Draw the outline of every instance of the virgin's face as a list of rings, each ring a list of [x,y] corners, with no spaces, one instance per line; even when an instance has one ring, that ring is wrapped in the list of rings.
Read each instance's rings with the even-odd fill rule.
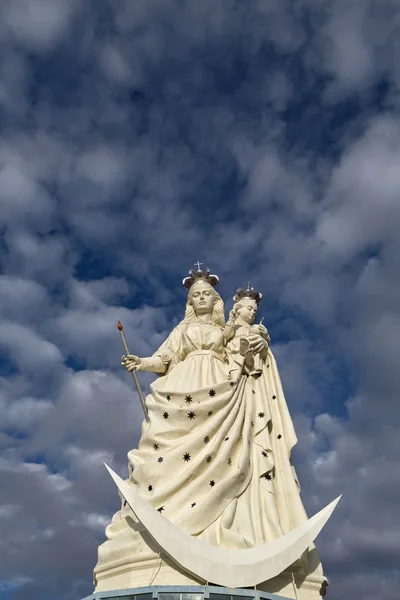
[[[215,298],[211,288],[209,284],[198,283],[192,293],[192,304],[196,315],[212,314],[213,309],[215,302]]]
[[[251,325],[254,321],[256,317],[257,313],[257,304],[254,300],[251,299],[243,301],[243,306],[240,308],[238,313],[244,322]]]

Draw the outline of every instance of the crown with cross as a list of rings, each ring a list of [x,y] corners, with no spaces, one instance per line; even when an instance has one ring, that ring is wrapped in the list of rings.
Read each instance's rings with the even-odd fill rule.
[[[197,261],[194,266],[198,268],[189,270],[189,277],[184,278],[182,282],[185,288],[190,289],[195,282],[203,281],[208,284],[215,288],[218,284],[219,280],[218,276],[211,274],[209,269],[207,268],[204,270],[200,267],[204,264]]]
[[[250,298],[256,301],[258,305],[262,298],[262,293],[255,292],[254,288],[250,285],[250,282],[248,282],[248,285],[246,290],[239,288],[236,293],[237,294],[233,297],[234,302],[238,302],[243,299],[246,298]]]

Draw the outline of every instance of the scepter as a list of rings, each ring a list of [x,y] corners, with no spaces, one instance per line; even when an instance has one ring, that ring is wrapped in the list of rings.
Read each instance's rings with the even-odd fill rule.
[[[149,422],[148,412],[144,396],[142,392],[138,378],[135,370],[132,370],[132,375],[143,410],[146,422]],[[118,321],[117,326],[121,336],[122,341],[126,355],[130,354],[123,329],[123,325],[122,325],[121,321]]]

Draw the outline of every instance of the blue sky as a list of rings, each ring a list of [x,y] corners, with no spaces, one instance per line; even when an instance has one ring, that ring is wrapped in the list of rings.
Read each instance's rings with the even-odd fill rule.
[[[106,525],[118,506],[118,496],[102,464],[104,460],[121,474],[126,473],[126,453],[137,444],[142,416],[129,376],[119,367],[121,347],[115,324],[121,318],[132,349],[142,356],[153,352],[183,315],[186,294],[180,282],[196,259],[206,263],[220,278],[220,290],[229,311],[236,288],[250,281],[263,295],[260,313],[269,329],[299,440],[294,456],[306,507],[311,515],[342,492],[341,504],[317,542],[330,583],[329,599],[397,600],[400,581],[398,506],[400,491],[399,461],[400,247],[400,91],[399,0],[258,0],[144,1],[15,0],[0,3],[0,448],[0,600],[76,600],[90,593],[92,572]],[[145,388],[152,376],[140,375]]]

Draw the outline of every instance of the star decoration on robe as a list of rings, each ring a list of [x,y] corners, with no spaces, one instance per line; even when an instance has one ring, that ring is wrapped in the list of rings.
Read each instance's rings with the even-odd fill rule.
[[[157,511],[161,513],[164,511],[164,506],[162,506],[158,508]]]
[[[227,463],[230,467],[232,464],[232,459],[230,458],[229,457]]]
[[[164,412],[163,415],[164,419],[168,419],[169,418],[169,414],[168,412]]]
[[[265,415],[265,413],[263,412],[259,412],[258,414],[259,418],[263,418]]]
[[[123,504],[124,508],[127,504],[127,501],[125,500]]]
[[[205,436],[203,440],[204,444],[207,444],[210,440],[209,436]]]
[[[279,439],[283,438],[282,437],[282,435],[280,434],[276,437]]]
[[[194,411],[190,411],[187,415],[190,420],[194,419],[196,415]]]
[[[209,463],[212,461],[212,456],[210,455],[209,454],[206,458],[206,462]]]
[[[185,397],[185,401],[188,405],[189,404],[193,401],[192,396],[188,395]]]
[[[213,389],[212,388],[209,392],[209,396],[212,397],[214,397],[216,394],[215,390]]]
[[[262,456],[266,458],[268,457],[268,453],[266,451],[262,451]]]
[[[166,397],[169,402],[171,400],[171,396],[169,395],[166,396]]]
[[[158,463],[162,463],[163,461],[163,457],[159,457],[158,459]]]
[[[255,422],[251,421],[251,427],[254,427],[254,423]]]
[[[191,460],[191,456],[190,453],[186,453],[183,455],[183,459],[185,462],[189,462]]]
[[[272,399],[276,399],[276,395],[274,395],[273,394]]]
[[[235,386],[235,382],[231,381],[233,382],[230,382],[230,386],[233,387]]]
[[[148,491],[152,492],[151,491],[153,490],[153,486],[151,485],[148,486]]]
[[[153,449],[157,451],[158,449],[159,451],[159,445],[158,443],[154,443],[153,445]]]
[[[196,504],[195,502],[191,504],[192,509]]]
[[[211,480],[209,484],[210,484],[211,487],[214,487],[215,485],[215,481],[213,480]]]
[[[209,411],[208,414],[209,418],[211,415],[212,417],[213,411]]]
[[[264,478],[269,481],[272,479],[270,474],[268,473],[267,473],[263,475]]]
[[[252,393],[255,394],[256,393],[255,390],[252,390]]]
[[[229,437],[227,437],[226,436],[225,441],[228,441],[229,439]]]

